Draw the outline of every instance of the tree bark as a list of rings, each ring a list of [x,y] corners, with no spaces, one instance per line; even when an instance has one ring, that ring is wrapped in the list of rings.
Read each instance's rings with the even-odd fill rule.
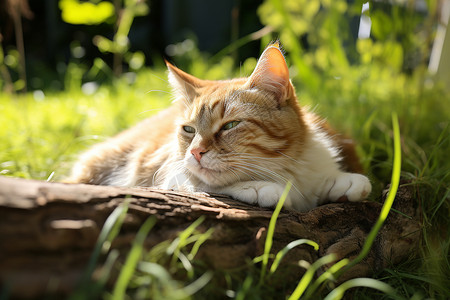
[[[104,222],[113,210],[126,199],[130,201],[128,211],[120,233],[113,243],[114,248],[125,250],[130,246],[138,229],[150,215],[157,216],[157,223],[146,239],[146,246],[150,247],[162,241],[174,238],[200,216],[206,217],[197,230],[204,231],[213,228],[213,233],[209,240],[203,244],[196,256],[213,269],[229,269],[241,266],[248,260],[262,254],[268,224],[273,210],[248,205],[225,196],[168,191],[151,188],[128,188],[56,183],[0,177],[0,284],[9,286],[13,296],[30,298],[42,296],[50,290],[55,293],[66,294],[71,292],[85,268]],[[296,264],[300,260],[312,262],[329,253],[336,253],[339,258],[353,258],[358,255],[370,230],[377,219],[382,205],[376,202],[344,202],[324,205],[305,213],[282,210],[276,224],[272,253],[276,253],[290,242],[302,238],[311,239],[320,245],[318,252],[308,245],[293,248],[284,259],[284,263]],[[417,210],[414,206],[414,193],[411,187],[405,186],[400,188],[395,201],[396,211],[391,212],[367,258],[343,275],[340,280],[370,275],[387,267],[401,262],[417,252],[420,239],[420,225],[417,219]],[[289,276],[286,280],[298,281],[300,277]]]

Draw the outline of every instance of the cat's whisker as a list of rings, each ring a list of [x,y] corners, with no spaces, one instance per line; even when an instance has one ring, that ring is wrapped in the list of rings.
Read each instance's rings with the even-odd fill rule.
[[[236,163],[235,166],[249,171],[255,174],[259,177],[260,180],[268,180],[277,181],[277,180],[268,174],[267,174],[261,170],[259,171],[255,169],[248,165],[244,164],[240,164]],[[257,179],[255,178],[254,178],[252,179]]]
[[[241,166],[238,167],[238,168],[240,172],[251,180],[254,181],[273,181],[272,178],[271,178],[260,172]],[[253,172],[253,176],[252,174]]]
[[[169,102],[173,103],[177,102],[179,100],[179,96],[175,94],[174,94],[170,97],[171,101]]]
[[[161,185],[164,181],[165,179],[174,177],[178,174],[184,174],[186,175],[187,173],[182,160],[175,160],[177,161],[167,162],[160,167],[153,175],[152,180],[152,184],[157,186]]]
[[[281,160],[284,158],[278,157],[262,157],[254,156],[250,154],[246,153],[235,153],[237,152],[230,153],[232,152],[228,153],[231,154],[228,156],[235,158],[235,156],[239,156],[240,159],[253,160],[256,162],[260,161],[261,160]],[[295,159],[288,155],[283,153],[280,151],[275,151],[278,153],[299,165],[304,165],[304,163]]]
[[[172,94],[171,92],[163,90],[150,90],[148,91],[144,94],[148,94],[154,92],[159,92],[168,94]]]
[[[185,95],[181,92],[181,93],[183,96],[176,97],[173,99],[172,103],[176,103],[177,102],[182,101],[183,104],[186,110],[192,110],[192,107],[188,100],[185,98],[188,96],[184,96]]]
[[[268,170],[273,169],[279,169],[282,164],[282,162],[281,162],[275,158],[265,158],[259,159],[261,158],[247,157],[249,158],[241,157],[234,157],[229,160],[229,163],[233,163],[238,162],[249,164],[253,166],[259,166],[264,161],[264,165]]]
[[[243,162],[237,164],[241,165],[244,164],[248,166],[250,168],[255,168],[259,170],[258,174],[264,173],[269,174],[263,177],[265,177],[272,180],[276,182],[282,182],[283,184],[287,184],[287,182],[292,181],[285,177],[271,170],[259,165]],[[293,183],[292,188],[296,190],[297,193],[303,196],[302,192],[297,188],[295,184],[294,185]],[[251,169],[252,171],[256,173],[255,169]]]
[[[232,173],[236,178],[237,182],[241,181],[241,176],[240,178],[239,174],[236,173],[232,168],[228,167],[226,169]],[[246,173],[244,172],[243,172],[244,174]]]
[[[265,175],[260,172],[257,171],[251,168],[246,167],[241,165],[237,165],[237,164],[233,166],[236,168],[242,173],[247,176],[251,179],[256,181],[257,180],[259,179],[252,175],[250,174],[253,173],[260,177],[266,177]],[[247,172],[248,171],[250,172]]]
[[[255,156],[251,154],[245,153],[241,153],[232,151],[226,154],[223,154],[222,157],[229,157],[236,158],[236,156],[239,156],[239,158],[254,159],[255,161],[260,160],[274,160],[281,159],[278,157],[261,157]]]
[[[304,163],[297,160],[286,154],[281,152],[282,151],[275,151],[278,153],[289,159],[294,162],[301,165],[304,165]]]
[[[141,115],[145,113],[157,111],[161,111],[165,109],[163,108],[154,108],[156,109],[151,109],[143,111],[137,114],[140,115]]]
[[[287,183],[289,180],[285,177],[269,169],[259,165],[254,165],[254,167],[259,169],[260,170],[269,174],[270,174],[276,178],[280,179],[282,182]]]
[[[239,181],[240,181],[240,177],[239,174],[238,174],[230,167],[225,168],[232,173],[237,179]]]
[[[184,97],[183,98],[184,101],[187,106],[188,109],[192,110],[192,103],[194,102],[193,99],[192,100],[188,91],[188,83],[186,82],[184,82],[183,87],[184,91],[183,92]]]
[[[168,80],[156,75],[152,73],[150,73],[150,76],[154,77],[164,82],[169,84],[169,81]]]
[[[269,177],[273,179],[277,179],[276,178],[280,179],[285,182],[287,182],[287,180],[280,175],[268,169],[261,166],[256,165],[256,164],[242,162],[239,164],[244,165],[245,165],[251,168],[257,169],[258,170],[264,174],[267,174],[267,177]]]

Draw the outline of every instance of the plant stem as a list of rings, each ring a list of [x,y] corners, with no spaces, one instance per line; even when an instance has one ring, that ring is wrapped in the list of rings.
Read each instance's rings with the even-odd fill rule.
[[[19,65],[18,69],[20,78],[23,82],[24,86],[20,90],[27,93],[26,65],[25,62],[25,52],[23,36],[23,31],[21,18],[21,14],[20,5],[18,1],[13,2],[13,7],[14,13],[12,14],[14,25],[15,30],[16,46],[19,53]]]

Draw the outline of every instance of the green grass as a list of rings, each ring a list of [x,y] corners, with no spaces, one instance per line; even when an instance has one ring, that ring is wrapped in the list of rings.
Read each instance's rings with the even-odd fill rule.
[[[388,294],[395,290],[395,296],[402,299],[447,298],[450,294],[449,231],[450,161],[447,156],[450,149],[450,93],[437,85],[425,85],[420,76],[383,77],[377,73],[377,66],[358,66],[339,78],[323,76],[321,92],[310,90],[294,79],[301,103],[312,107],[338,129],[354,137],[358,143],[358,151],[374,185],[371,201],[379,201],[382,189],[390,182],[394,167],[394,141],[401,142],[402,154],[401,179],[414,186],[418,193],[417,203],[422,210],[421,219],[423,239],[418,255],[400,265],[391,267],[376,276],[378,281],[362,280],[347,283],[361,286],[353,293],[358,299],[389,298]],[[39,94],[12,95],[0,94],[0,171],[1,175],[55,181],[65,178],[78,153],[168,106],[172,100],[164,67],[141,70],[131,84],[126,77],[114,81],[114,85],[101,86],[94,94],[86,95],[73,83],[71,89],[64,92],[45,92],[45,99]],[[283,276],[274,270],[266,270],[269,260],[277,259],[275,255],[267,255],[249,263],[238,270],[222,271],[210,271],[202,262],[195,259],[195,254],[212,232],[198,232],[195,227],[203,220],[198,220],[174,241],[167,241],[147,251],[143,250],[138,239],[130,252],[130,260],[120,264],[115,251],[100,252],[110,242],[106,232],[97,251],[107,256],[103,269],[103,281],[97,284],[96,296],[107,298],[125,294],[133,298],[175,299],[217,297],[234,297],[238,299],[270,299],[278,295],[292,296],[325,297],[330,291],[320,287],[327,281],[324,277],[313,280],[314,268],[309,269],[308,277],[298,278],[299,288],[272,284],[273,276]],[[215,79],[249,74],[256,63],[254,58],[244,62],[240,70],[233,67],[233,62],[227,58],[212,66],[195,54],[195,63],[186,62],[181,66],[199,77]],[[103,287],[111,268],[124,267],[121,286],[109,291]],[[397,112],[401,139],[395,139],[391,120],[392,112]],[[342,265],[335,265],[334,273],[346,267]],[[149,230],[150,225],[140,230],[142,235]],[[286,245],[287,251],[298,243]],[[118,229],[111,229],[110,239]]]
[[[86,149],[91,145],[107,138],[168,106],[171,100],[164,69],[141,72],[135,83],[130,85],[125,78],[119,80],[112,86],[102,86],[92,95],[84,95],[80,89],[64,92],[47,92],[42,100],[41,95],[30,93],[23,95],[11,96],[4,93],[0,94],[0,110],[2,122],[0,134],[1,145],[0,160],[0,171],[2,175],[39,179],[46,179],[54,172],[53,180],[59,180],[68,174],[71,163],[81,151]]]

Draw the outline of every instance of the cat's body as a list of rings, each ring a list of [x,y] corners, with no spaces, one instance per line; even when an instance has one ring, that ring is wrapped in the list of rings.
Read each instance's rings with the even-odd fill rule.
[[[326,201],[336,201],[345,197],[351,201],[363,200],[370,192],[372,186],[365,176],[353,172],[361,171],[352,144],[336,135],[323,121],[300,107],[289,79],[288,71],[284,58],[277,45],[271,45],[263,53],[251,77],[221,81],[207,81],[198,79],[168,64],[170,81],[177,95],[177,100],[170,108],[103,143],[97,145],[83,155],[74,167],[70,182],[124,186],[155,186],[196,191],[223,193],[245,202],[268,207],[275,206],[288,181],[292,181],[292,188],[284,206],[302,211],[308,210]]]

